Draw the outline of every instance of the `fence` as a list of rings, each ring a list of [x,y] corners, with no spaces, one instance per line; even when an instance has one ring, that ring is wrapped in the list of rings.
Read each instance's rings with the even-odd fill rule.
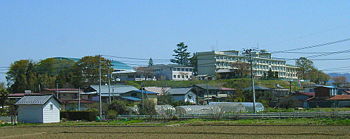
[[[10,123],[16,123],[17,121],[17,116],[0,116],[0,120],[1,122]]]
[[[171,116],[153,115],[120,115],[116,118],[118,119],[148,119],[157,120],[172,119],[176,118],[177,119],[273,119],[294,118],[350,118],[350,111],[342,111],[338,112],[284,112],[262,113],[234,113],[212,114],[195,114],[175,115]]]

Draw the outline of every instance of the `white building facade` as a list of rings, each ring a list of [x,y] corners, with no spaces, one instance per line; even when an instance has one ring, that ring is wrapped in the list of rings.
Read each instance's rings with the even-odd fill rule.
[[[219,72],[223,71],[228,72],[233,71],[237,68],[233,64],[239,62],[245,63],[249,63],[250,56],[247,55],[234,50],[229,51],[216,51],[202,52],[198,52],[197,55],[198,75],[204,75],[215,76]],[[271,57],[271,53],[264,51],[252,53],[254,75],[257,77],[263,77],[265,72],[266,75],[270,68],[273,72],[277,72],[279,78],[286,79],[298,79],[297,74],[297,67],[292,65],[288,65],[285,60]]]
[[[192,79],[194,74],[193,71],[194,68],[192,67],[183,66],[179,65],[175,65],[169,64],[171,65],[155,65],[151,68],[153,68],[153,71],[156,76],[158,80],[173,80],[177,81],[190,80]]]

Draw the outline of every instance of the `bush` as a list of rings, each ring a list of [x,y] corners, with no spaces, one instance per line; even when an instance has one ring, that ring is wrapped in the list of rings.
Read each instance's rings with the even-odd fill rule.
[[[97,114],[97,112],[95,111],[61,111],[61,113],[60,114],[62,119],[71,120],[80,120],[91,121],[95,121]]]
[[[108,110],[107,113],[106,117],[108,118],[106,119],[115,119],[116,118],[118,113],[116,112],[118,111],[112,110]]]
[[[118,115],[123,114],[128,114],[128,109],[127,107],[128,103],[124,101],[120,100],[115,100],[117,101],[113,101],[108,107],[108,110],[112,110],[116,112],[116,116],[118,113]]]
[[[153,101],[145,100],[143,101],[145,102],[138,104],[140,114],[143,115],[153,115],[157,114],[155,109],[155,105]]]

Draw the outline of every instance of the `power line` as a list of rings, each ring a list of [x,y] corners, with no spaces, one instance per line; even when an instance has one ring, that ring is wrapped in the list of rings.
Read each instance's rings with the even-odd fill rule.
[[[290,51],[294,51],[307,49],[319,47],[330,45],[338,43],[347,42],[345,41],[350,41],[350,38],[346,38],[346,39],[339,40],[330,42],[328,42],[320,44],[313,45],[299,48],[290,49],[279,51],[274,51],[270,53],[281,53]]]

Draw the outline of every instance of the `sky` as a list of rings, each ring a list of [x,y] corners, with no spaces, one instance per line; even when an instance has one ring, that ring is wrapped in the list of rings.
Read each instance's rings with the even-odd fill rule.
[[[303,47],[350,38],[350,1],[346,0],[331,1],[327,0],[291,0],[287,1],[271,0],[151,0],[144,1],[128,0],[102,0],[50,0],[37,0],[31,1],[12,0],[8,1],[0,1],[0,81],[5,81],[6,68],[1,67],[9,67],[15,60],[28,59],[35,61],[51,57],[80,57],[99,54],[125,57],[163,59],[170,59],[178,42],[185,42],[188,46],[190,52],[196,52],[218,50],[242,50],[246,48],[256,48],[272,51]],[[350,41],[316,48],[302,50],[302,52],[312,52],[337,51],[350,49]],[[326,70],[339,67],[350,66],[350,61],[314,61],[315,67]],[[274,57],[289,58],[296,58],[308,55],[302,54],[273,54]],[[143,61],[113,58],[132,65],[148,64]],[[348,53],[326,56],[318,58],[350,58]],[[329,72],[350,72],[348,69],[326,71]],[[154,60],[155,64],[165,62]],[[288,61],[291,65],[295,61]]]

